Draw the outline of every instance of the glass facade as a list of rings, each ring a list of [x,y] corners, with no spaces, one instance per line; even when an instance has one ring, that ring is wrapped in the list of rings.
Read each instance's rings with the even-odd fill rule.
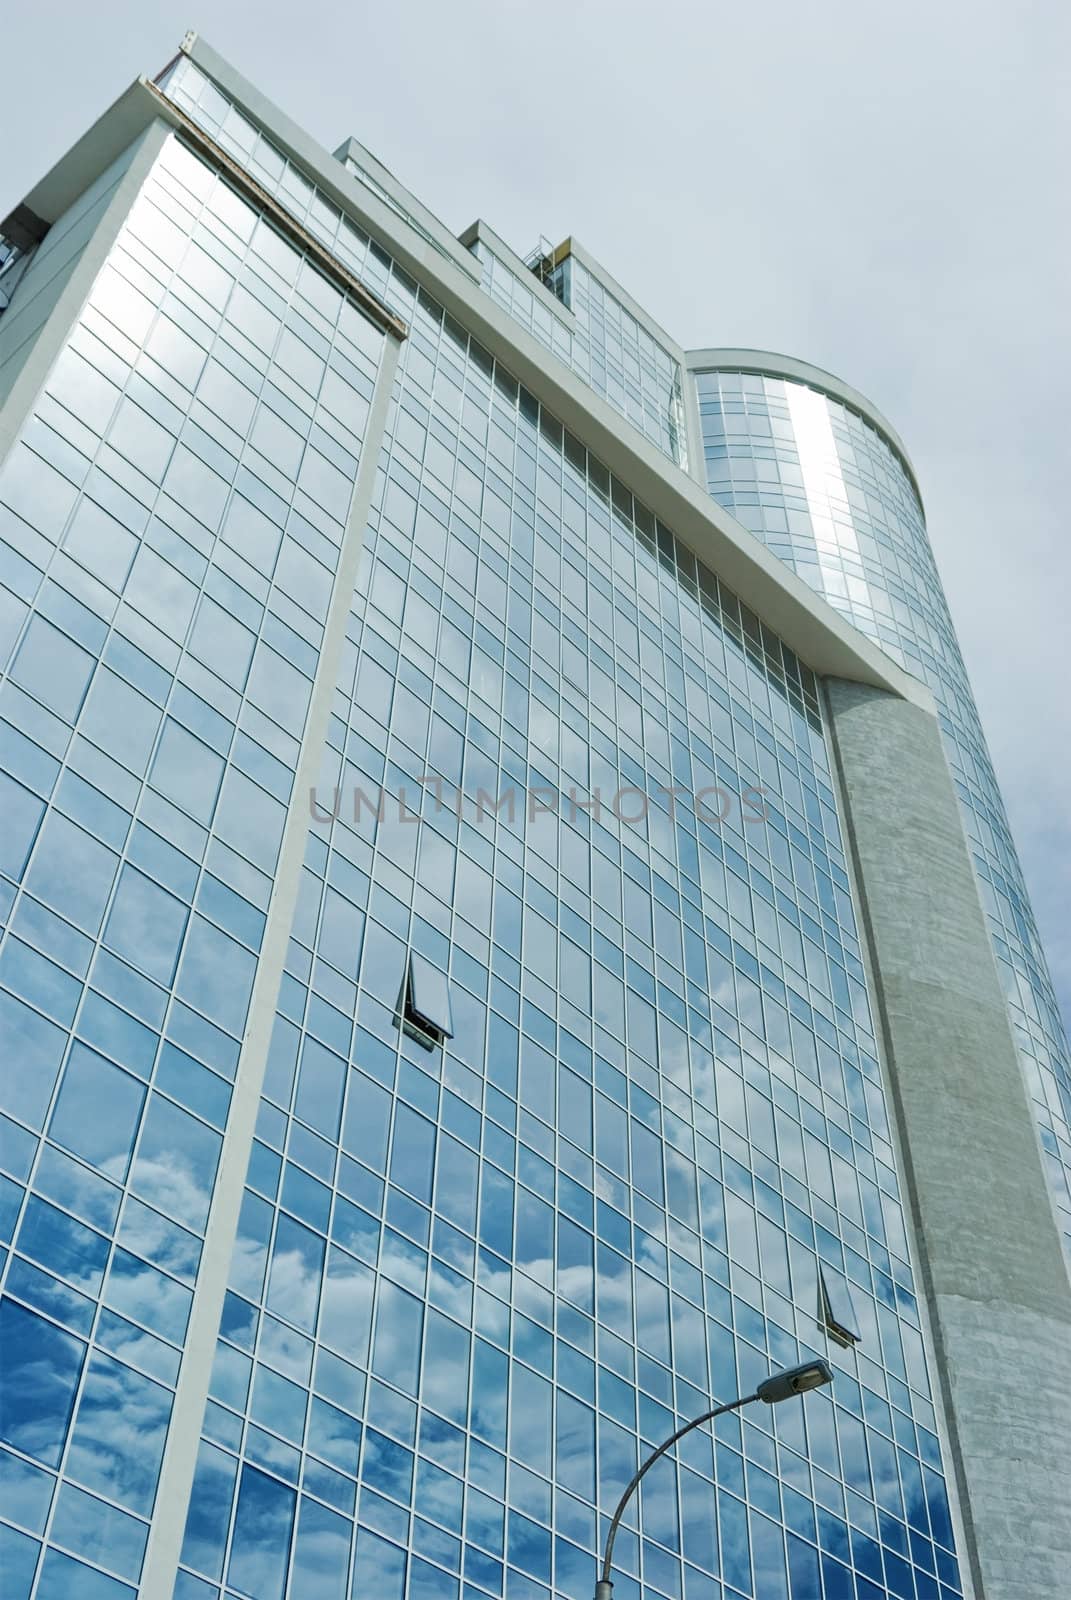
[[[0,1054],[0,1206],[5,1382],[0,1418],[0,1558],[9,1600],[171,1600],[144,1588],[145,1553],[166,1518],[183,1526],[173,1600],[587,1600],[606,1517],[643,1454],[694,1414],[748,1391],[769,1371],[821,1353],[837,1370],[832,1389],[724,1418],[660,1462],[624,1518],[614,1579],[621,1600],[952,1600],[962,1592],[927,1355],[817,678],[778,638],[199,69],[183,57],[164,90],[271,198],[259,204],[179,135],[169,134],[0,473]],[[588,339],[591,384],[650,435],[674,377],[640,325],[576,261],[570,304]],[[188,1505],[163,1503],[192,1307],[205,1304],[206,1261],[228,1269]],[[278,206],[407,324],[385,429],[370,420],[388,337],[280,222]],[[258,1022],[271,1038],[249,1162],[219,1164],[254,1057]],[[314,738],[309,705],[331,703],[315,790],[298,787]],[[280,889],[279,848],[299,830],[305,851],[296,898]],[[243,1189],[235,1233],[208,1224],[226,1185]],[[378,467],[367,529],[352,509],[365,459]],[[349,542],[364,537],[357,587],[336,583]],[[281,982],[250,996],[280,940],[287,950]],[[412,954],[420,957],[421,1006],[405,1005]],[[830,1341],[830,1306],[859,1343]],[[341,666],[325,650],[343,622]]]
[[[280,1003],[182,1560],[190,1594],[282,1595],[288,1553],[293,1593],[406,1595],[585,1596],[592,1588],[597,1521],[647,1447],[689,1414],[816,1347],[817,1261],[846,1274],[867,1333],[859,1355],[841,1356],[836,1402],[728,1424],[652,1477],[641,1506],[644,1535],[619,1542],[619,1592],[648,1595],[811,1594],[829,1592],[954,1594],[957,1581],[923,1348],[814,679],[519,388],[423,299],[414,313],[332,728]],[[449,975],[454,1034],[440,1057],[399,1033],[395,1010],[409,948]],[[739,805],[721,823],[683,797],[719,783],[729,796],[762,785],[768,813],[750,823]]]
[[[513,266],[483,239],[478,237],[470,247],[481,266],[481,287],[502,308],[567,365],[574,367],[575,326],[557,297],[551,298],[552,290],[541,287],[537,277],[519,261]]]
[[[1066,1248],[1071,1255],[1071,1057],[1003,804],[927,535],[921,503],[909,468],[897,448],[851,405],[802,382],[759,372],[700,370],[695,372],[709,492],[858,628],[925,683],[934,695],[1021,1060],[1036,1113],[1049,1181]]]
[[[660,343],[599,277],[572,252],[549,273],[545,283],[573,313],[578,321],[574,365],[594,388],[678,464],[688,467],[680,365],[673,353]]]
[[[675,354],[656,340],[598,277],[570,253],[540,280],[519,263],[516,269],[481,238],[470,246],[481,263],[483,290],[633,424],[668,457],[687,470],[688,460],[680,363]],[[567,322],[548,305],[538,283],[572,314]]]
[[[3,1508],[19,1524],[0,1555],[6,1596],[130,1596],[138,1580],[280,841],[383,335],[234,190],[172,139],[135,204],[0,478],[4,682],[0,691],[0,802],[4,816],[0,1014],[4,1259]]]

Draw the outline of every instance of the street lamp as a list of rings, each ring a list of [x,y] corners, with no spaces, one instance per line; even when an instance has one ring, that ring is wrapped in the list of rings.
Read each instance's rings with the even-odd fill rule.
[[[613,1584],[611,1578],[613,1548],[620,1520],[632,1495],[651,1466],[684,1436],[705,1423],[757,1400],[772,1404],[833,1382],[833,1372],[826,1360],[816,1359],[790,1369],[772,1374],[761,1382],[753,1393],[712,1409],[681,1427],[648,1456],[628,1484],[617,1505],[607,1535],[601,1576],[596,1583],[594,1600],[612,1600]]]

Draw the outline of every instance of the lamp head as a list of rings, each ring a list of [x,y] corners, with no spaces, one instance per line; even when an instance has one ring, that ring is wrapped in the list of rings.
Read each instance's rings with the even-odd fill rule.
[[[773,1404],[790,1397],[831,1383],[833,1379],[832,1369],[824,1359],[817,1359],[769,1376],[757,1385],[756,1392],[758,1398],[768,1404]]]

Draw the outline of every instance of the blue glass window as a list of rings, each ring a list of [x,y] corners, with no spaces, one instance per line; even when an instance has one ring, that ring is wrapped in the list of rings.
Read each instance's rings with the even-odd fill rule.
[[[176,1345],[181,1345],[185,1336],[192,1296],[190,1290],[127,1251],[117,1248],[114,1253],[105,1288],[105,1299],[111,1307],[128,1315]]]
[[[301,1055],[295,1103],[295,1113],[325,1137],[335,1141],[338,1135],[346,1073],[346,1063],[312,1038],[306,1040]]]
[[[233,1457],[207,1443],[201,1444],[187,1518],[181,1558],[184,1563],[216,1579],[221,1578],[237,1465]]]
[[[173,1397],[167,1389],[105,1355],[95,1351],[88,1370],[75,1421],[68,1460],[69,1470],[82,1483],[107,1495],[138,1515],[151,1515]]]
[[[343,1147],[378,1172],[384,1172],[386,1167],[387,1144],[391,1102],[389,1094],[360,1071],[350,1071],[343,1134]]]
[[[50,1101],[66,1042],[64,1031],[12,995],[0,992],[0,1047],[9,1069],[5,1074],[0,1094],[7,1109],[34,1127],[41,1128]]]
[[[309,1600],[344,1600],[349,1558],[352,1525],[342,1517],[311,1499],[302,1498],[295,1541],[292,1585]]]
[[[399,1104],[396,1111],[391,1155],[390,1174],[391,1181],[406,1189],[426,1203],[430,1203],[434,1167],[435,1129],[432,1123],[403,1104]]]
[[[425,1404],[448,1419],[463,1425],[468,1412],[468,1381],[470,1333],[433,1308],[429,1308],[426,1316],[425,1349],[422,1398]]]
[[[295,1510],[295,1494],[283,1484],[247,1465],[242,1471],[227,1579],[231,1587],[250,1600],[282,1600],[286,1580]]]
[[[108,1239],[77,1222],[64,1211],[31,1194],[25,1208],[17,1242],[21,1251],[51,1272],[66,1278],[87,1294],[99,1293],[108,1252]],[[82,1321],[84,1310],[78,1307],[78,1326]],[[18,1273],[21,1264],[15,1263],[11,1272]],[[63,1320],[72,1320],[68,1314]]]
[[[51,710],[69,722],[75,721],[95,666],[94,658],[42,617],[33,616],[11,668],[11,677]]]
[[[303,1435],[308,1396],[306,1391],[297,1384],[264,1366],[258,1366],[250,1415],[257,1421],[295,1443],[300,1441]],[[288,1456],[288,1452],[278,1452],[278,1458],[285,1461]]]
[[[0,870],[14,880],[20,879],[34,841],[45,807],[41,800],[5,774],[0,773],[0,814],[4,819],[3,835],[0,839]]]
[[[372,1368],[376,1374],[409,1394],[417,1393],[424,1311],[422,1302],[384,1278],[380,1283],[378,1298]]]
[[[267,1303],[292,1322],[309,1332],[314,1331],[321,1288],[325,1246],[324,1239],[290,1217],[281,1215],[278,1223],[270,1270]]]
[[[50,1549],[45,1553],[37,1588],[38,1600],[67,1600],[75,1594],[82,1600],[135,1600],[135,1589],[54,1549]]]
[[[843,1275],[823,1261],[819,1266],[819,1287],[822,1318],[830,1332],[840,1343],[851,1344],[859,1341],[858,1321],[847,1282]]]
[[[89,834],[58,813],[51,813],[43,825],[26,880],[28,890],[88,933],[95,934],[99,931],[105,905],[115,873],[117,857]]]
[[[0,1489],[6,1514],[16,1523],[39,1534],[44,1530],[55,1484],[52,1476],[6,1450],[0,1449]]]
[[[318,1337],[362,1366],[367,1362],[374,1286],[374,1276],[370,1269],[343,1250],[333,1246],[329,1248]]]
[[[66,551],[91,573],[117,593],[121,590],[130,570],[137,547],[137,540],[133,534],[92,499],[85,497],[79,503],[69,526],[64,543]]]
[[[68,1550],[106,1567],[128,1581],[136,1583],[139,1577],[148,1534],[148,1525],[66,1483],[60,1490],[50,1537]]]
[[[48,1131],[54,1140],[106,1174],[113,1181],[122,1182],[127,1175],[146,1093],[141,1082],[77,1041],[71,1050]]]
[[[404,1600],[406,1569],[406,1555],[404,1550],[367,1528],[360,1528],[358,1533],[351,1600],[360,1600],[360,1596],[373,1593],[385,1600]]]
[[[240,1037],[245,1023],[255,970],[255,957],[202,918],[195,915],[191,920],[178,976],[177,990],[210,1019],[235,1036]]]
[[[3,1351],[5,1379],[0,1389],[0,1437],[34,1459],[54,1467],[59,1464],[86,1349],[85,1344],[7,1298],[0,1303],[0,1347]]]
[[[402,1503],[408,1503],[412,1493],[413,1471],[413,1453],[401,1445],[372,1429],[367,1429],[365,1435],[361,1473],[363,1481],[382,1493],[390,1495]]]
[[[224,764],[221,757],[175,721],[168,719],[165,723],[150,774],[150,781],[159,791],[187,811],[197,822],[206,823],[211,819],[222,778]]]
[[[174,1105],[154,1094],[146,1113],[132,1176],[132,1186],[136,1192],[187,1227],[202,1232],[207,1218],[221,1142],[220,1135]]]
[[[29,1600],[40,1547],[37,1541],[28,1535],[6,1525],[0,1525],[0,1571],[4,1576],[6,1600]]]
[[[357,1473],[362,1425],[346,1412],[314,1396],[310,1406],[306,1444],[308,1450],[330,1462],[341,1471],[355,1477]]]

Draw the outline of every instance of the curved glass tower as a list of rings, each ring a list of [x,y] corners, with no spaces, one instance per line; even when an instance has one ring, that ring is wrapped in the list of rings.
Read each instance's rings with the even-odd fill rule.
[[[1066,1249],[1071,1250],[1071,1056],[1002,800],[927,533],[921,498],[910,461],[896,433],[869,402],[827,372],[766,352],[725,349],[691,352],[688,361],[696,387],[709,492],[840,612],[927,685],[934,695],[1021,1060],[1035,1109],[1053,1198]]]

